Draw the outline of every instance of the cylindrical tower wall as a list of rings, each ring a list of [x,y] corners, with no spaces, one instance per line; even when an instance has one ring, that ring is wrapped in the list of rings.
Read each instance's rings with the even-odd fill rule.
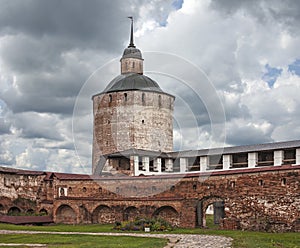
[[[132,148],[157,151],[169,152],[173,150],[173,119],[174,97],[165,93],[137,90],[123,91],[99,94],[93,97],[94,124],[93,151],[93,167],[97,164],[101,155],[122,151]]]

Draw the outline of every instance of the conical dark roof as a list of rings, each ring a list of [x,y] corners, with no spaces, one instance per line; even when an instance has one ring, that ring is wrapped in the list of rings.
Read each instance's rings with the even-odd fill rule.
[[[164,93],[157,83],[152,79],[144,75],[135,73],[129,73],[127,74],[122,74],[114,78],[108,85],[104,90],[102,93],[106,93],[119,91],[138,90],[157,92]]]

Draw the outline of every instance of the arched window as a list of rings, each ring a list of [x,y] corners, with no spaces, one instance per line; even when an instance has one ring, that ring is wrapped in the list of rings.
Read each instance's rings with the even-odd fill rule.
[[[111,104],[112,100],[112,95],[110,93],[109,97],[109,101]]]
[[[29,209],[26,211],[26,215],[34,215],[34,210],[33,209]]]
[[[20,215],[21,211],[20,208],[13,206],[15,207],[11,207],[8,211],[8,214],[7,215],[13,216]]]
[[[60,196],[65,196],[65,189],[64,188],[60,188]]]
[[[132,62],[132,68],[135,68],[135,62]]]
[[[124,100],[127,101],[128,100],[127,97],[127,93],[124,93]]]

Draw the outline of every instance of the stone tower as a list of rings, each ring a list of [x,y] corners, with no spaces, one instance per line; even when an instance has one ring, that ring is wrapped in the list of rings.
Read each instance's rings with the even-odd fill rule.
[[[152,79],[143,74],[143,58],[140,50],[136,48],[133,42],[133,22],[131,22],[130,44],[124,51],[121,60],[121,74],[112,80],[104,90],[104,91],[92,97],[93,103],[94,126],[93,127],[93,173],[99,173],[101,155],[124,151],[131,148],[155,151],[169,152],[173,150],[173,110],[175,97],[162,91],[158,84]]]

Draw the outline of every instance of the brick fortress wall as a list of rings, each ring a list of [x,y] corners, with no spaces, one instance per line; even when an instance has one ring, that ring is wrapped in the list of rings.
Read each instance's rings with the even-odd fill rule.
[[[205,212],[208,206],[215,203],[223,203],[224,211],[224,219],[219,220],[221,227],[225,229],[235,229],[277,231],[299,231],[300,212],[299,181],[299,166],[285,166],[280,169],[272,170],[259,169],[241,172],[237,171],[230,174],[223,172],[214,173],[208,176],[190,175],[184,178],[176,177],[169,178],[161,176],[155,177],[139,177],[122,179],[92,180],[75,181],[71,180],[61,180],[56,183],[58,189],[61,185],[67,189],[67,196],[56,197],[53,207],[53,211],[56,222],[78,223],[113,223],[117,221],[132,219],[138,216],[155,217],[163,217],[178,226],[185,227],[205,226],[206,218]]]
[[[300,231],[300,198],[299,194],[300,174],[300,166],[287,165],[274,168],[259,168],[196,174],[164,176],[105,178],[83,175],[52,173],[22,174],[22,172],[0,172],[1,195],[0,202],[0,214],[7,214],[17,210],[24,214],[28,211],[48,213],[53,216],[55,222],[72,224],[79,223],[114,223],[114,221],[129,220],[138,217],[161,217],[178,226],[185,227],[202,227],[206,225],[206,210],[210,204],[221,203],[224,211],[224,219],[220,219],[220,226],[225,229],[238,229],[268,231]]]
[[[93,172],[95,171],[95,167],[98,163],[100,156],[104,154],[108,154],[133,148],[157,151],[170,152],[173,148],[173,107],[174,97],[167,94],[154,92],[140,91],[124,91],[120,92],[115,92],[98,95],[93,98],[94,124],[93,155]]]

